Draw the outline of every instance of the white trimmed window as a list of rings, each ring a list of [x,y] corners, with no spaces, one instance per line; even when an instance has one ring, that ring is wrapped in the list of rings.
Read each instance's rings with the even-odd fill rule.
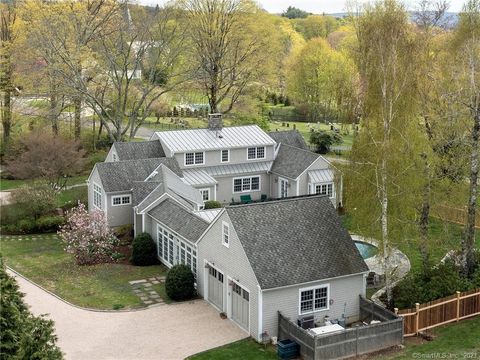
[[[233,181],[233,192],[235,193],[244,192],[255,191],[259,191],[260,189],[260,177],[258,176],[252,176],[254,177],[234,178]]]
[[[326,184],[319,184],[315,185],[315,194],[326,195],[328,195],[331,199],[333,196],[333,183],[328,183]]]
[[[102,188],[98,185],[94,183],[93,186],[93,202],[94,206],[100,209],[102,209]]]
[[[113,196],[112,199],[112,205],[114,206],[127,205],[131,204],[131,195],[120,195],[116,196]]]
[[[202,198],[204,202],[210,200],[210,189],[202,189],[198,190],[200,191]]]
[[[221,150],[221,162],[224,163],[228,163],[230,160],[230,150],[226,149],[228,150]]]
[[[252,147],[247,149],[247,156],[248,160],[261,159],[265,159],[265,147]]]
[[[190,153],[185,153],[185,164],[186,166],[191,165],[200,165],[204,164],[204,152],[194,152]]]
[[[195,248],[174,234],[158,225],[157,228],[157,255],[161,261],[169,266],[173,266],[179,264],[187,265],[192,271],[195,276],[197,271],[197,254]]]
[[[225,222],[222,222],[222,244],[227,247],[229,247],[230,234],[229,229],[229,224]]]
[[[309,288],[300,289],[299,294],[299,315],[310,313],[317,311],[326,310],[329,308],[329,284],[320,286]]]

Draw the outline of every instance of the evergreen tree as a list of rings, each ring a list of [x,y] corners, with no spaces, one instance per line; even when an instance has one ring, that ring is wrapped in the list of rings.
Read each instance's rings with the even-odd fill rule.
[[[13,359],[36,360],[54,360],[63,358],[61,351],[56,345],[57,337],[54,332],[54,325],[53,321],[47,319],[42,316],[36,317],[31,314],[23,300],[24,295],[19,291],[19,287],[14,279],[6,273],[2,258],[0,256],[0,292],[1,296],[0,307],[0,358],[6,360]]]

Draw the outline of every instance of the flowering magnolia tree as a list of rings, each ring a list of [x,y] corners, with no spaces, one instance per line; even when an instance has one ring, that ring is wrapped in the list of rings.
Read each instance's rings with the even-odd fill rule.
[[[65,250],[73,254],[78,265],[89,265],[107,262],[111,260],[112,253],[117,243],[117,239],[108,225],[103,211],[97,210],[89,214],[84,204],[79,203],[79,205],[67,213],[66,218],[66,225],[62,226],[58,233],[66,245]]]

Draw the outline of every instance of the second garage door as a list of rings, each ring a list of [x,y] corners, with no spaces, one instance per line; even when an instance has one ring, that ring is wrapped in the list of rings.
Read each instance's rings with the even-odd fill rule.
[[[238,284],[234,283],[232,287],[232,319],[237,323],[243,328],[248,331],[249,327],[249,292],[242,288]]]

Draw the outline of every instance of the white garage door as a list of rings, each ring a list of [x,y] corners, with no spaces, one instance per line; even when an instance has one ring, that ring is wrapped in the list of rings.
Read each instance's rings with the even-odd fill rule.
[[[219,271],[218,271],[212,267],[209,267],[208,286],[208,300],[217,307],[221,310],[223,310],[223,291],[224,275]]]
[[[234,283],[232,287],[232,319],[237,323],[243,328],[248,331],[249,327],[249,292],[242,288],[238,284]]]

